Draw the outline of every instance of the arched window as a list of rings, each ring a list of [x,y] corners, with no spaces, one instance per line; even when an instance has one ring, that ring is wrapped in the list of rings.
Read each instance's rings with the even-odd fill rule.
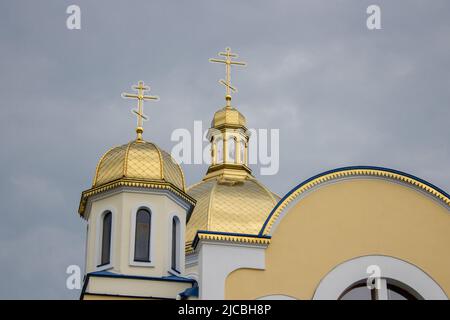
[[[219,164],[223,162],[223,142],[222,138],[218,138],[215,140],[216,146],[216,163]]]
[[[172,243],[171,252],[171,267],[173,271],[179,272],[180,268],[180,222],[178,218],[179,217],[174,216],[172,219],[172,236],[171,245]]]
[[[371,256],[363,256],[348,260],[336,266],[321,280],[319,285],[316,289],[313,298],[315,300],[333,300],[337,299],[350,300],[359,299],[375,299],[379,300],[398,299],[402,297],[405,299],[449,300],[447,296],[440,286],[427,274],[414,265],[394,257],[377,255]]]
[[[359,282],[346,289],[339,299],[340,300],[377,300],[377,293],[376,289],[369,289],[364,281],[363,282]]]
[[[151,215],[150,211],[144,208],[142,208],[137,211],[136,218],[135,240],[134,257],[134,261],[139,262],[150,262],[150,244],[151,222]]]
[[[347,288],[339,298],[339,300],[419,300],[423,299],[420,295],[411,288],[408,287],[404,284],[394,280],[390,279],[380,279],[380,285],[379,289],[375,288],[376,287],[370,288],[368,287],[366,281],[360,281]]]
[[[110,263],[111,249],[112,215],[111,211],[107,211],[103,216],[102,223],[102,230],[101,253],[101,257],[100,266],[107,265]]]
[[[245,153],[246,143],[245,139],[241,139],[240,142],[240,161],[242,164],[246,164],[245,161]]]
[[[233,163],[235,163],[236,157],[236,141],[234,137],[230,137],[227,141],[227,153],[228,153],[227,157],[227,161]]]

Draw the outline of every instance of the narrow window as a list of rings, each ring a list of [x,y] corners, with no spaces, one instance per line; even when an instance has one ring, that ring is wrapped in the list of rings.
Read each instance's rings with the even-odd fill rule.
[[[243,138],[241,141],[240,139],[240,163],[245,164],[246,164],[245,161],[245,154],[246,142]]]
[[[139,209],[136,215],[135,243],[134,260],[138,262],[150,262],[150,241],[151,219],[151,213],[146,209]]]
[[[171,262],[171,268],[176,271],[179,272],[179,260],[180,258],[178,253],[179,253],[180,230],[180,223],[178,218],[177,217],[173,217],[172,222],[172,241]]]
[[[216,163],[219,164],[223,162],[223,142],[222,138],[218,138],[215,143],[216,143]]]
[[[101,257],[101,264],[99,265],[106,265],[110,263],[111,243],[111,237],[112,217],[112,213],[109,211],[104,214],[104,215],[102,223],[102,236]]]
[[[234,137],[230,137],[227,141],[227,150],[228,154],[227,156],[227,160],[232,163],[235,163],[236,158],[236,154],[235,150],[236,146],[236,142]]]

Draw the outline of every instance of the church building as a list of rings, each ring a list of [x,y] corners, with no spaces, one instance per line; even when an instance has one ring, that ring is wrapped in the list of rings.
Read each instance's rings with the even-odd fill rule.
[[[225,106],[214,113],[208,135],[211,149],[211,164],[202,180],[187,188],[182,167],[168,153],[143,137],[143,100],[157,100],[156,96],[145,95],[149,88],[140,82],[133,88],[138,92],[122,96],[138,101],[136,139],[108,150],[98,161],[91,188],[82,192],[78,214],[87,222],[85,278],[80,299],[344,299],[390,300],[447,299],[450,295],[450,195],[429,182],[398,170],[368,166],[336,168],[316,175],[300,183],[282,197],[276,195],[254,177],[248,163],[250,138],[245,117],[231,102],[231,93],[235,90],[230,81],[230,68],[246,64],[233,59],[238,57],[228,49],[209,61],[225,64],[227,79],[219,81],[226,87]]]

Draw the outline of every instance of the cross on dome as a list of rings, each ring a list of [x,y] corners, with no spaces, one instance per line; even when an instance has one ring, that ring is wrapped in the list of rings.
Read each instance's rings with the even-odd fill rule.
[[[147,116],[143,112],[143,100],[159,100],[159,96],[152,96],[143,94],[151,88],[146,86],[143,81],[138,81],[138,85],[134,85],[132,88],[137,91],[137,94],[127,93],[122,93],[121,97],[129,99],[134,99],[138,100],[138,110],[131,110],[137,117],[137,125],[136,129],[137,137],[136,141],[142,141],[143,125],[143,120],[148,120]]]
[[[226,58],[224,59],[216,59],[212,58],[208,61],[215,63],[221,63],[225,64],[226,70],[226,79],[224,80],[222,79],[218,82],[226,87],[226,97],[225,95],[226,103],[226,107],[231,109],[231,91],[237,92],[237,89],[231,85],[231,65],[246,66],[246,62],[234,61],[231,59],[239,57],[237,54],[231,52],[231,48],[227,47],[225,52],[219,52],[218,55]]]

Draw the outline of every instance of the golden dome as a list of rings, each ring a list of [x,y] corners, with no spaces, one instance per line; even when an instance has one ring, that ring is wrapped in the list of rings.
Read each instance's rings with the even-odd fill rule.
[[[188,188],[187,193],[197,201],[193,212],[187,224],[186,237],[187,250],[189,250],[198,230],[245,234],[258,234],[270,212],[280,199],[279,197],[271,192],[250,174],[246,179],[239,181],[233,181],[216,178],[205,180]]]
[[[231,126],[244,127],[246,126],[246,119],[236,108],[232,107],[225,107],[215,112],[213,119],[211,123],[211,127],[216,128],[226,125],[228,126],[231,125]]]
[[[136,140],[124,145],[112,148],[103,155],[98,163],[92,187],[94,188],[122,178],[149,181],[153,181],[170,183],[182,191],[185,190],[184,174],[181,168],[169,154],[152,143],[141,140]]]

